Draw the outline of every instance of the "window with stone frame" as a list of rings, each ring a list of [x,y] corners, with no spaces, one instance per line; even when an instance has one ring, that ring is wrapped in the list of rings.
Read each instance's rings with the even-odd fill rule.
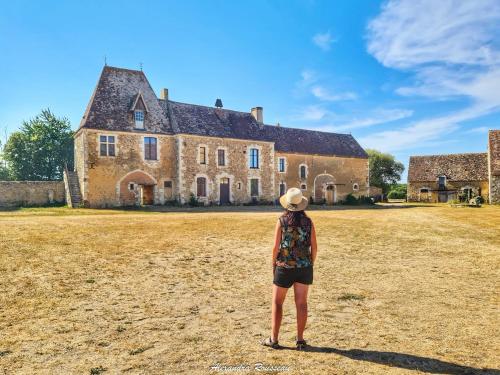
[[[225,150],[226,149],[219,149],[217,150],[218,156],[218,166],[224,166],[226,165]]]
[[[281,157],[277,160],[279,160],[278,166],[278,170],[280,173],[284,173],[285,171],[286,166],[286,162],[284,157]]]
[[[250,194],[252,197],[256,197],[259,196],[259,180],[254,178],[252,179],[250,179]]]
[[[206,164],[207,158],[206,151],[206,147],[204,146],[200,146],[199,149],[199,163],[202,164]]]
[[[99,139],[100,143],[100,156],[104,157],[109,156],[114,157],[115,155],[115,136],[100,135]]]
[[[196,181],[197,183],[197,197],[206,197],[206,178],[204,177],[198,177]]]
[[[134,112],[135,128],[139,129],[143,129],[144,127],[144,111],[142,110],[135,110]]]
[[[157,138],[153,137],[144,137],[144,154],[145,160],[157,160]]]
[[[250,148],[249,163],[249,167],[252,169],[258,169],[259,167],[259,149],[255,148]]]
[[[283,196],[286,192],[286,184],[282,181],[281,183],[280,181],[279,188],[279,193],[280,197]]]
[[[301,165],[300,168],[300,178],[302,179],[306,179],[307,175],[307,167],[305,165]]]

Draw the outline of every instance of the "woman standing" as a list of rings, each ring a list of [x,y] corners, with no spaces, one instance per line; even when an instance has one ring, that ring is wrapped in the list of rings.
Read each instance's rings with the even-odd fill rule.
[[[298,350],[306,349],[307,344],[303,337],[307,319],[307,303],[308,287],[313,283],[313,266],[317,253],[317,246],[315,229],[311,219],[304,212],[308,202],[307,198],[303,197],[301,190],[297,188],[291,188],[280,199],[280,203],[286,210],[276,223],[275,234],[275,241],[272,253],[273,279],[272,314],[272,331],[271,336],[264,340],[261,344],[273,348],[279,348],[278,338],[283,312],[283,304],[288,290],[293,284],[297,318],[297,331],[296,346]]]

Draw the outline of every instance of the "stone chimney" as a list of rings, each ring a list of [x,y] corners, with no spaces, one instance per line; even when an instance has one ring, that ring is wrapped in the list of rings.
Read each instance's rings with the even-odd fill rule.
[[[163,88],[160,93],[160,99],[167,100],[168,100],[168,90],[167,88]]]
[[[255,107],[251,109],[251,113],[258,123],[263,124],[263,108],[261,107]]]

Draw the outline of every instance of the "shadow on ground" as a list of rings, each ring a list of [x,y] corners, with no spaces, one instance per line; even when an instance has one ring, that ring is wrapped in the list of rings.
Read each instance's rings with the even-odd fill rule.
[[[282,207],[278,205],[248,206],[229,206],[210,206],[196,207],[174,206],[156,206],[134,207],[122,208],[123,210],[153,212],[264,212],[283,211]],[[349,206],[347,205],[323,206],[319,205],[309,205],[306,209],[306,211],[327,211],[350,210],[366,210],[389,209],[402,209],[422,207],[435,207],[431,205],[423,205],[401,204],[382,204]]]
[[[364,361],[411,370],[417,370],[423,372],[435,374],[485,374],[500,375],[500,370],[484,368],[477,368],[461,365],[432,358],[424,357],[401,353],[355,349],[344,350],[331,347],[321,347],[311,346],[303,351],[310,352],[331,353],[347,357],[354,360]],[[282,349],[293,350],[297,350],[293,347],[287,347],[283,346]]]

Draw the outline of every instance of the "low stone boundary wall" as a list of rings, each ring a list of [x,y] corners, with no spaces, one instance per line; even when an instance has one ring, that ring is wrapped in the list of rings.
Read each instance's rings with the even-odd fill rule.
[[[40,206],[57,203],[65,203],[65,190],[63,181],[0,181],[0,207],[33,206]]]

